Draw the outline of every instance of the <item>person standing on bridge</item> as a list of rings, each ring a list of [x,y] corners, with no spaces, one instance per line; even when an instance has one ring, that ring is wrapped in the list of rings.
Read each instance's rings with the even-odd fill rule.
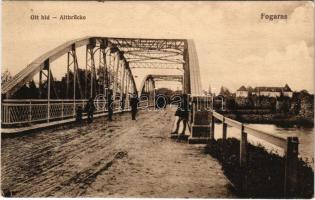
[[[91,97],[85,107],[85,112],[87,112],[88,122],[88,123],[92,123],[93,121],[93,116],[95,108],[93,99]]]
[[[121,111],[124,111],[125,109],[125,104],[126,94],[122,94],[121,101]]]
[[[136,120],[136,115],[138,107],[139,100],[136,93],[133,93],[130,99],[131,112],[132,116],[132,120]]]
[[[107,103],[108,117],[108,121],[112,121],[113,109],[113,93],[112,89],[109,89],[107,95]]]
[[[181,98],[181,101],[177,108],[176,113],[175,111],[175,116],[177,116],[178,117],[176,123],[176,127],[175,131],[170,134],[178,134],[179,128],[181,121],[183,121],[183,128],[179,137],[185,135],[185,132],[188,120],[189,114],[189,107],[188,98],[187,94],[183,94]]]
[[[82,116],[83,110],[81,106],[78,106],[77,110],[76,111],[76,122],[80,124],[82,124]]]

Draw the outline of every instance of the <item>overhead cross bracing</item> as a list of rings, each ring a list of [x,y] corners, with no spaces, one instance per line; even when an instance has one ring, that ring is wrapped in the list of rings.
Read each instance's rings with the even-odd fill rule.
[[[183,76],[181,75],[150,75],[153,79],[155,81],[173,81],[182,82],[183,80]]]
[[[146,76],[145,77],[142,82],[139,88],[140,96],[142,92],[147,92],[151,91],[151,88],[155,89],[156,87],[156,82],[163,81],[170,82],[168,81],[174,82],[178,82],[182,84],[183,84],[183,75],[162,75],[154,74],[150,74]]]

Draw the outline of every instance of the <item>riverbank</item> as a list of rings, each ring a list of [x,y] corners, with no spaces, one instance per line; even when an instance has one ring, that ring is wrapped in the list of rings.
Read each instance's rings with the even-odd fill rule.
[[[273,124],[278,125],[284,127],[292,127],[296,126],[313,128],[314,127],[314,123],[313,119],[308,119],[302,118],[298,116],[284,114],[272,113],[268,113],[268,111],[266,111],[259,113],[255,112],[251,113],[247,112],[235,112],[232,111],[228,112],[222,112],[223,115],[227,117],[244,123],[263,124]]]
[[[246,194],[242,193],[241,190],[242,171],[239,165],[239,157],[240,151],[239,144],[239,140],[232,138],[228,138],[223,149],[223,139],[218,139],[207,146],[205,152],[218,159],[222,166],[224,173],[230,180],[238,190],[241,197],[248,198],[283,198],[284,168],[284,158],[278,155],[267,151],[263,146],[254,146],[250,144],[248,146],[248,153],[246,173],[247,175],[247,186],[248,186]],[[297,191],[293,197],[300,198],[312,198],[314,195],[314,173],[312,168],[307,163],[300,159],[298,163],[298,187]]]

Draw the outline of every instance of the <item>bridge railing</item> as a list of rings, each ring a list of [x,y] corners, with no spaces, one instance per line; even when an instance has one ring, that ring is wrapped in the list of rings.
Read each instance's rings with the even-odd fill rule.
[[[48,101],[47,99],[3,99],[1,106],[1,125],[13,127],[17,125],[22,125],[27,126],[33,123],[37,123],[53,121],[66,119],[70,118],[74,118],[76,115],[76,111],[80,105],[83,110],[88,101],[87,99],[76,99],[75,101],[72,99],[52,100]],[[107,106],[107,100],[94,100],[96,109],[94,114],[99,114],[104,113],[108,111]],[[122,103],[119,98],[113,101],[113,111],[130,110],[129,102],[129,98],[125,101],[124,110],[122,107]],[[144,109],[149,106],[150,102],[146,100],[141,100],[139,103],[139,109]]]
[[[70,100],[71,99],[57,100],[49,100],[51,101],[40,99],[36,100],[32,99],[22,99],[24,100],[16,99],[6,99],[2,101],[1,124],[4,125],[17,125],[43,122],[66,119],[75,117],[77,109],[80,105],[83,110],[88,100],[84,99]],[[95,114],[107,112],[107,102],[103,100],[99,100],[95,103],[96,107]],[[113,102],[113,110],[116,111],[121,109],[120,99]],[[129,101],[126,101],[126,107],[128,110]]]
[[[211,129],[211,138],[215,139],[214,138],[214,134],[215,120],[216,119],[222,122],[222,136],[223,144],[224,146],[227,136],[227,129],[228,125],[236,128],[240,130],[240,155],[239,164],[243,172],[242,189],[246,192],[247,185],[246,181],[247,177],[246,175],[247,167],[247,159],[248,153],[247,149],[248,143],[247,136],[250,135],[272,144],[284,150],[285,163],[284,176],[284,194],[286,197],[294,195],[297,187],[297,174],[298,152],[298,146],[299,142],[298,137],[286,137],[276,136],[271,134],[254,128],[250,126],[226,117],[214,111],[212,112]]]

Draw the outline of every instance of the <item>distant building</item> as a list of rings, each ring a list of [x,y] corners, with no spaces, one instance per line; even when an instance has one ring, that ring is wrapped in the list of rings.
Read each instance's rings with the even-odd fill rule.
[[[249,92],[248,94],[248,88],[247,90],[245,86],[241,86],[236,92],[236,97],[246,97],[244,98],[248,97]]]
[[[255,95],[257,96],[276,97],[280,97],[281,95],[286,96],[291,98],[293,94],[293,93],[290,87],[287,84],[283,87],[258,87],[254,88],[254,89],[250,87],[246,88],[245,86],[241,86],[236,92],[236,97],[241,97],[245,98],[249,96],[249,94]]]
[[[289,86],[287,84],[283,87],[257,87],[253,89],[252,95],[260,96],[273,97],[280,97],[281,95],[286,96],[291,98],[293,94],[293,93]]]
[[[290,87],[286,84],[284,88],[283,89],[283,94],[284,96],[288,96],[288,97],[292,98],[293,94],[293,92]]]

